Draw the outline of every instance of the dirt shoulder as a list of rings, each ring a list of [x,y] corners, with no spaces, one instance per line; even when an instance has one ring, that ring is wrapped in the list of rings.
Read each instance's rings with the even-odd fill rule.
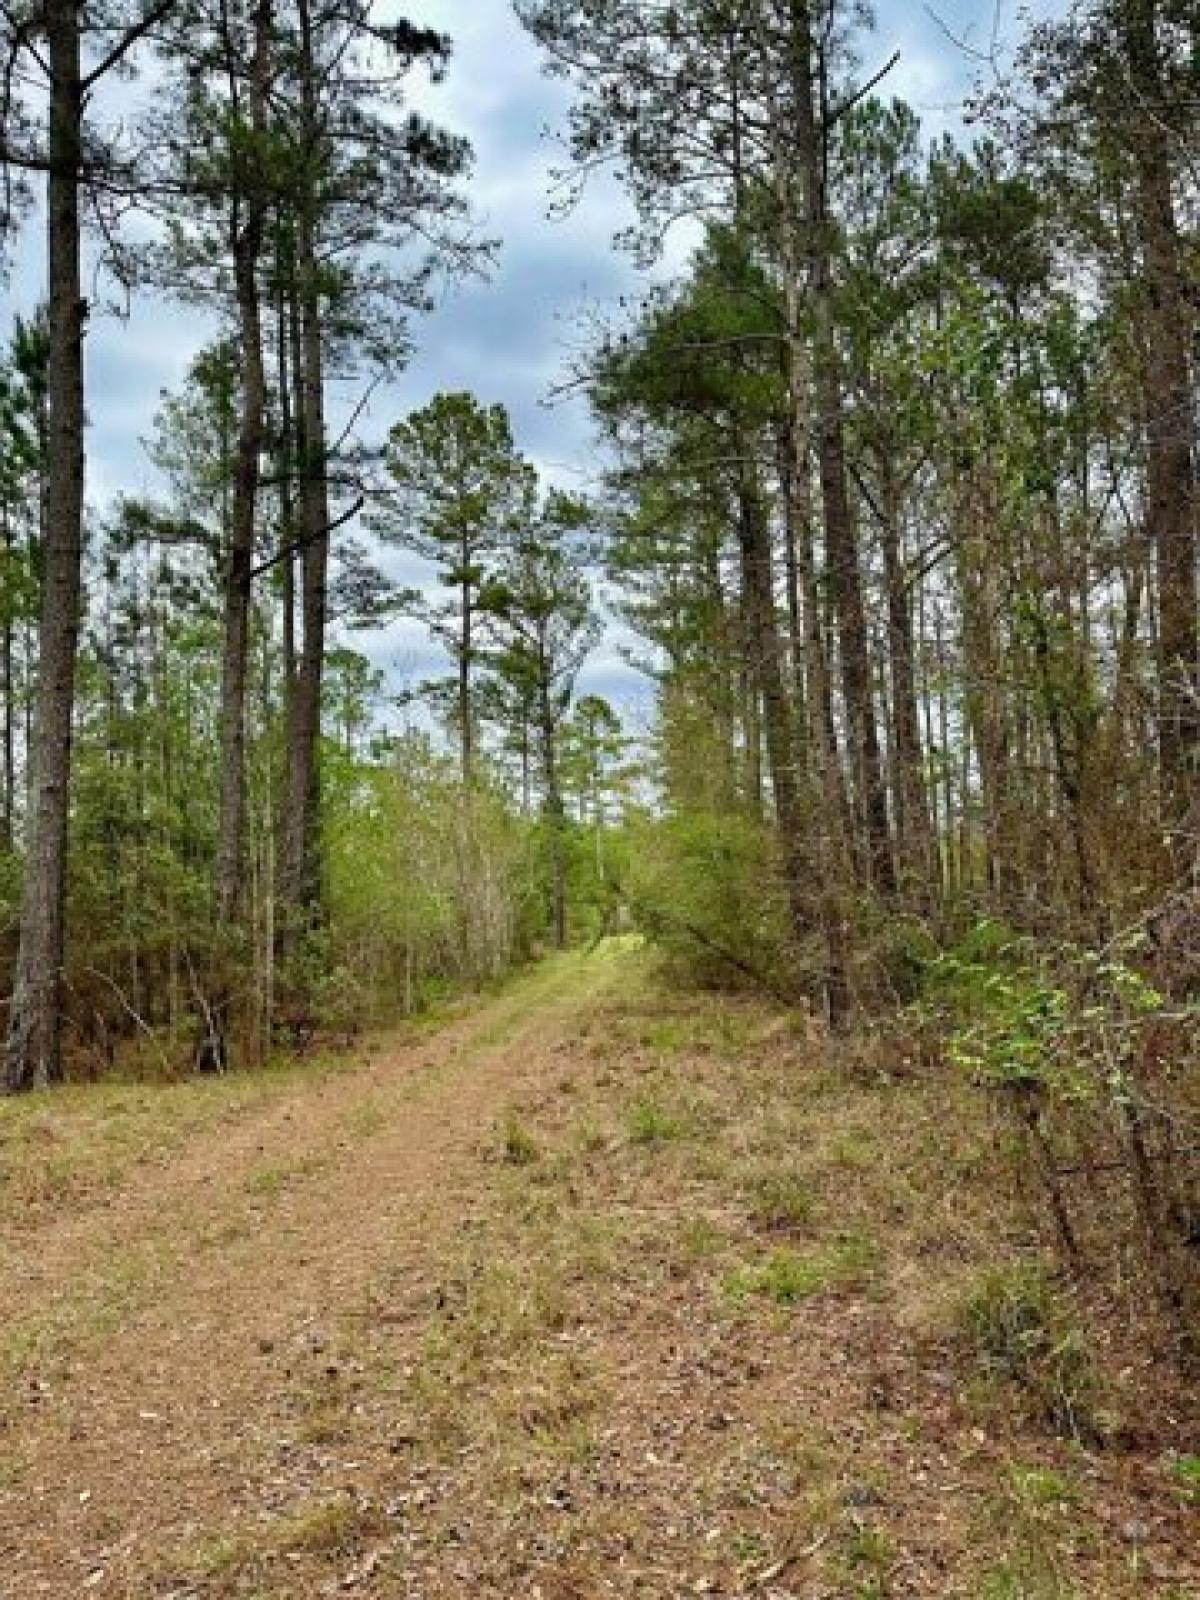
[[[794,1022],[758,1007],[668,993],[636,949],[611,947],[549,964],[440,1027],[384,1043],[355,1063],[252,1088],[235,1082],[65,1104],[89,1136],[70,1142],[0,1122],[10,1190],[26,1195],[0,1239],[0,1596],[206,1596],[743,1596],[1184,1597],[1199,1593],[1186,1474],[1191,1422],[1175,1394],[1153,1432],[1103,1422],[1110,1443],[1054,1438],[1033,1396],[995,1379],[962,1344],[954,1306],[986,1273],[998,1240],[983,1129],[947,1150],[945,1100],[914,1084],[855,1084],[830,1069]],[[1108,1412],[1136,1405],[1141,1392],[1132,1375],[1104,1391]],[[118,1153],[97,1164],[96,1141]]]

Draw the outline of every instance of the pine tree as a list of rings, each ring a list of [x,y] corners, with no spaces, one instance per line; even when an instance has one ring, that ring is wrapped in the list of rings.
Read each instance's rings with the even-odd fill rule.
[[[530,469],[515,450],[508,416],[502,406],[484,407],[469,394],[438,394],[428,405],[391,428],[385,460],[390,479],[387,513],[377,523],[384,538],[434,566],[436,584],[445,597],[427,601],[419,590],[409,597],[409,612],[421,618],[449,654],[455,668],[452,691],[463,781],[469,785],[474,778],[478,721],[474,681],[488,624],[490,582],[498,552],[517,534],[519,519],[526,510]]]

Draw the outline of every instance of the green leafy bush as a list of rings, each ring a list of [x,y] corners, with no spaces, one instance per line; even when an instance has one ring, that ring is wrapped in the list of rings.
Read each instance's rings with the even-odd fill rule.
[[[1200,1215],[1200,1169],[1195,1142],[1179,1136],[1200,1118],[1200,1074],[1196,1073],[1200,1015],[1194,1002],[1170,1000],[1146,976],[1147,936],[1139,930],[1099,950],[1002,936],[991,925],[977,941],[987,953],[966,947],[944,955],[931,969],[926,1008],[941,1015],[949,1060],[994,1096],[1017,1136],[1010,1143],[1022,1162],[1029,1193],[1042,1195],[1064,1260],[1074,1273],[1100,1277],[1106,1265],[1112,1290],[1137,1300],[1139,1317],[1155,1302],[1171,1326],[1181,1357],[1194,1358],[1200,1304],[1200,1280],[1193,1243]]]
[[[1181,1497],[1188,1505],[1200,1507],[1200,1455],[1183,1455],[1174,1462],[1173,1474]]]
[[[790,980],[787,970],[788,928],[779,875],[769,835],[763,825],[744,815],[692,810],[642,822],[631,841],[627,893],[635,917],[642,929],[663,949],[681,962],[692,979],[719,986],[749,984],[778,989]]]
[[[475,986],[497,977],[529,951],[543,927],[544,909],[537,842],[531,825],[517,815],[500,794],[483,787],[464,791],[453,762],[414,737],[399,747],[391,766],[359,769],[342,775],[342,792],[330,796],[327,833],[333,958],[359,976],[365,995],[381,1007],[398,1002],[403,1010],[415,1010],[441,979]]]
[[[510,1165],[525,1166],[533,1164],[539,1158],[539,1150],[534,1136],[515,1114],[511,1114],[505,1119],[501,1132],[501,1146],[504,1160]]]

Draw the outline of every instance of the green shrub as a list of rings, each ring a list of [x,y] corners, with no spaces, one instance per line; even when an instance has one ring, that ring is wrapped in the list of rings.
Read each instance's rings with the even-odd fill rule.
[[[878,928],[871,930],[876,964],[881,984],[888,999],[896,1004],[907,1005],[917,1000],[923,992],[930,967],[938,960],[938,947],[928,928],[915,918],[888,915]]]
[[[1200,1455],[1189,1454],[1180,1457],[1174,1462],[1173,1473],[1180,1496],[1187,1505],[1200,1507]]]
[[[695,809],[643,822],[629,854],[628,901],[641,928],[665,951],[684,966],[690,979],[719,986],[756,984],[777,989],[789,981],[788,962],[789,940],[785,898],[770,833],[762,824],[746,816]]]
[[[634,1104],[629,1115],[629,1134],[632,1142],[641,1145],[655,1145],[677,1139],[683,1134],[682,1122],[653,1100],[645,1099]]]
[[[502,1150],[503,1158],[508,1164],[516,1166],[526,1166],[536,1162],[539,1156],[539,1148],[533,1136],[515,1114],[511,1114],[505,1119],[502,1129]]]
[[[1051,1468],[1014,1466],[1010,1472],[1010,1480],[1014,1496],[1024,1507],[1041,1508],[1069,1505],[1076,1499],[1076,1493],[1069,1481],[1062,1473]]]
[[[387,1018],[390,1009],[420,1010],[439,986],[482,985],[500,976],[527,954],[545,927],[537,829],[515,814],[500,792],[481,785],[464,792],[455,764],[416,734],[397,741],[389,766],[332,765],[329,777],[327,842],[330,921],[326,952],[320,952],[310,983],[329,967],[355,975],[359,991],[355,998],[356,1014]]]
[[[979,1600],[1077,1600],[1076,1590],[1063,1585],[1051,1563],[1028,1554],[1008,1559],[984,1575]]]
[[[1014,1383],[1029,1393],[1054,1427],[1074,1435],[1090,1434],[1094,1427],[1093,1411],[1096,1383],[1090,1352],[1081,1331],[1074,1325],[1044,1270],[1036,1263],[1021,1262],[989,1269],[966,1294],[960,1309],[960,1320],[979,1362],[988,1374]]]

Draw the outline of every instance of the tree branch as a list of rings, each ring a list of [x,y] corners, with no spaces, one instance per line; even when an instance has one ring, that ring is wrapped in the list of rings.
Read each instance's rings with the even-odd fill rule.
[[[307,535],[290,542],[264,561],[252,568],[250,575],[252,581],[267,573],[283,561],[307,548],[319,538],[326,538],[357,516],[366,503],[365,496],[360,494],[353,505],[339,517],[325,526],[317,536]]]
[[[155,27],[174,7],[176,0],[161,0],[135,24],[127,30],[95,67],[82,79],[81,88],[84,94],[88,93],[94,85],[118,64],[135,44]]]

